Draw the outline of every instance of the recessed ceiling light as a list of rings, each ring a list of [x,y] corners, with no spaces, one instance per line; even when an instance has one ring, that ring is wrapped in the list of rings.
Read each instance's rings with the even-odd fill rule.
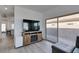
[[[5,10],[9,9],[5,7]]]

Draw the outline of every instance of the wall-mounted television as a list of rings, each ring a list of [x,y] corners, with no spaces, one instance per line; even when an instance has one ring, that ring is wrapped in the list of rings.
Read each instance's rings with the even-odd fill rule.
[[[39,31],[40,29],[40,24],[39,26],[40,21],[35,20],[31,20],[23,19],[23,30],[26,31]]]

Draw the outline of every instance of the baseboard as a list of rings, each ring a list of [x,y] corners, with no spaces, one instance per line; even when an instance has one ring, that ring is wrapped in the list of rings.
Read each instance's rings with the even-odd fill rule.
[[[16,49],[23,47],[25,46],[23,46],[15,47],[14,45],[15,50]]]
[[[56,43],[58,42],[49,41],[51,40],[43,39],[52,43]]]

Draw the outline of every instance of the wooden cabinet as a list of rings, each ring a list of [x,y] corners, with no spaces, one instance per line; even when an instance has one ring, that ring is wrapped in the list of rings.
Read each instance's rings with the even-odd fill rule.
[[[40,41],[42,40],[42,31],[41,33],[37,33],[37,40]]]
[[[34,32],[30,33],[32,32],[24,32],[23,35],[23,44],[24,46],[29,44],[33,43],[32,40],[33,40],[32,37],[33,33],[34,33],[35,36],[36,34],[37,40],[35,41],[41,41],[42,39],[42,32]]]
[[[31,39],[30,34],[25,34],[23,38],[23,45],[27,45],[31,43]]]

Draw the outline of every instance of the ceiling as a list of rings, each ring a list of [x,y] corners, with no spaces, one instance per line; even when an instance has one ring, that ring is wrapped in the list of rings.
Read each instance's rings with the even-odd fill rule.
[[[53,8],[55,8],[59,6],[57,5],[19,5],[22,7],[30,9],[41,13],[44,13]]]
[[[40,12],[41,13],[47,18],[57,17],[63,15],[70,14],[75,12],[79,12],[79,5],[19,5],[22,7],[33,10],[34,11]]]
[[[21,7],[22,7],[35,11],[39,12],[43,14],[45,14],[43,15],[47,17],[45,18],[49,18],[63,15],[75,12],[79,11],[79,6],[77,5],[17,5]],[[4,16],[6,15],[9,16],[14,16],[14,6],[12,5],[0,5],[0,12],[1,16],[5,17]],[[6,7],[9,9],[5,10],[5,8]]]
[[[55,8],[59,6],[57,5],[17,5],[21,7],[22,7],[33,10],[34,11],[35,11],[39,12],[43,14],[49,10],[53,8]],[[12,5],[0,5],[0,13],[2,17],[8,16],[9,17],[14,15],[14,6]],[[5,7],[9,9],[5,10]]]
[[[10,5],[0,5],[0,13],[1,17],[10,17],[14,16],[14,6]],[[4,9],[7,8],[7,10]]]

